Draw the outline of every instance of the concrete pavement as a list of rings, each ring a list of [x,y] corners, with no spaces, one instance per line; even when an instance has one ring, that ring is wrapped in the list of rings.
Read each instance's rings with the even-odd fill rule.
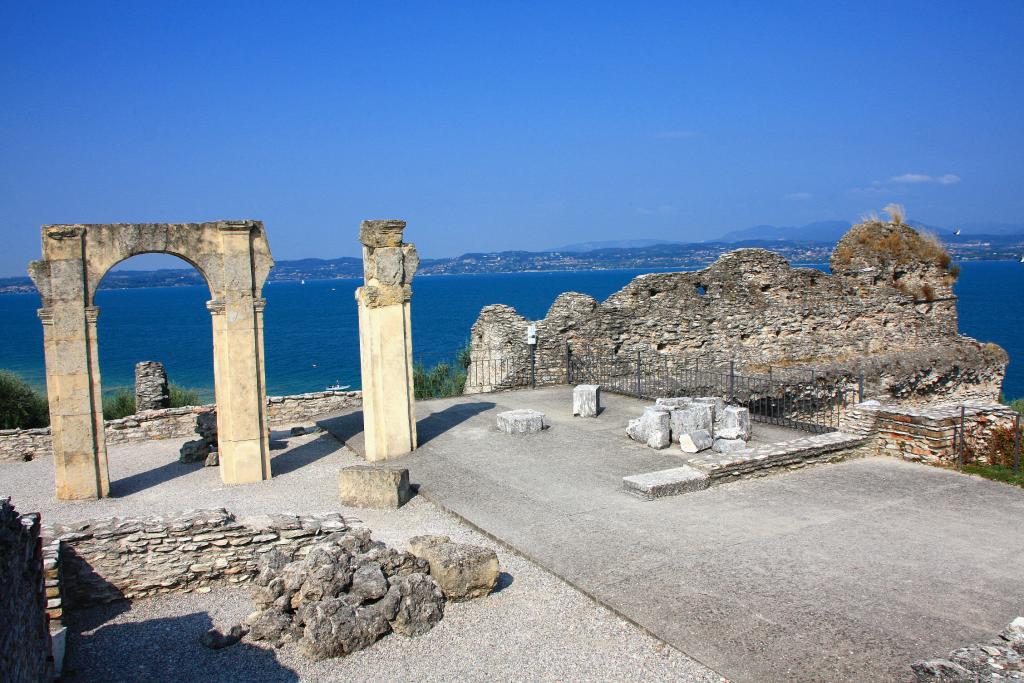
[[[876,458],[850,461],[716,487],[706,491],[649,503],[622,492],[622,476],[677,466],[683,461],[674,451],[654,451],[624,438],[625,420],[640,413],[642,401],[604,395],[605,411],[597,420],[571,417],[571,388],[556,387],[418,403],[420,424],[428,427],[420,450],[393,463],[408,466],[421,492],[723,675],[739,681],[844,681],[907,680],[910,663],[967,643],[988,640],[1024,608],[1024,527],[1024,492],[1008,486],[926,466]],[[494,427],[495,412],[524,407],[545,411],[552,426],[542,434],[522,437],[499,434]],[[760,439],[774,441],[794,435],[761,429]]]

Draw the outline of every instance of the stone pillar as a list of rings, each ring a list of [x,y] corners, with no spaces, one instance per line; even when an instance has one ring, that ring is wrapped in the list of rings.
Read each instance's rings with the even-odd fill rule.
[[[97,307],[89,306],[85,288],[84,229],[79,226],[43,231],[43,251],[48,261],[33,263],[29,271],[38,286],[45,288],[47,306],[38,311],[43,325],[47,388],[50,412],[57,498],[61,500],[92,499],[109,495],[109,483],[103,425],[96,333]],[[51,277],[59,280],[59,286],[50,287]]]
[[[135,398],[136,412],[141,412],[145,410],[156,410],[170,407],[170,395],[167,374],[163,364],[156,361],[144,361],[136,364],[135,371]]]
[[[410,312],[411,280],[419,264],[415,246],[403,242],[404,221],[396,220],[362,221],[360,228],[360,240],[363,245],[364,286],[357,289],[355,295],[358,303],[364,428],[367,461],[388,459],[411,452],[417,445],[413,382]]]
[[[218,292],[218,298],[208,303],[213,319],[215,388],[216,394],[218,436],[221,478],[224,483],[237,484],[257,482],[271,477],[269,442],[265,419],[266,401],[263,357],[262,312],[265,301],[254,296],[253,271],[250,248],[251,222],[225,222],[220,224],[220,231],[224,273],[224,292]]]

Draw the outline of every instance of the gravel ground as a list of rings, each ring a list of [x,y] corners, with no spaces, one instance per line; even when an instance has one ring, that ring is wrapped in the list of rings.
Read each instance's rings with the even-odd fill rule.
[[[325,433],[295,437],[275,432],[274,479],[251,486],[223,486],[216,469],[176,463],[181,440],[117,446],[108,449],[113,497],[102,500],[59,504],[53,498],[53,464],[50,458],[24,463],[0,463],[0,496],[10,495],[20,511],[41,510],[45,521],[70,521],[102,517],[158,514],[192,508],[224,507],[241,518],[280,512],[322,513],[339,510],[351,523],[368,525],[376,539],[404,549],[409,537],[425,533],[443,533],[457,540],[494,547],[504,572],[497,592],[481,600],[447,606],[444,619],[430,632],[414,639],[391,634],[368,649],[340,659],[311,663],[293,645],[277,649],[246,641],[219,652],[200,646],[197,638],[210,627],[228,628],[254,610],[245,587],[220,588],[206,594],[181,593],[71,612],[66,681],[201,681],[580,680],[650,680],[723,681],[721,677],[605,609],[536,565],[496,544],[422,498],[416,498],[398,511],[354,510],[337,504],[336,482],[339,466],[363,462]]]

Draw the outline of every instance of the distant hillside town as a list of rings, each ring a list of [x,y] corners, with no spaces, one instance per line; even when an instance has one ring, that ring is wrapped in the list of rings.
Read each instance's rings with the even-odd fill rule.
[[[509,251],[465,254],[455,257],[423,259],[418,272],[422,275],[467,274],[628,269],[687,269],[708,266],[724,253],[740,248],[768,248],[795,264],[826,264],[838,239],[850,226],[840,221],[830,221],[794,228],[757,227],[731,233],[714,242],[687,243],[646,239],[582,243],[544,251]],[[941,229],[933,229],[955,260],[1020,260],[1024,254],[1024,234],[959,234]],[[361,278],[362,260],[353,256],[332,259],[311,258],[278,261],[268,278],[270,282]],[[144,271],[116,270],[107,273],[101,285],[101,289],[183,286],[202,284],[202,278],[194,268]],[[33,292],[34,288],[29,277],[0,278],[0,293]],[[765,235],[799,235],[816,237],[751,239],[749,235],[758,230]]]

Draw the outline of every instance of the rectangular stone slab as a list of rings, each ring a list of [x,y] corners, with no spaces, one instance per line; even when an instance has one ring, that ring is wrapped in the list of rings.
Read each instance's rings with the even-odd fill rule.
[[[652,500],[662,497],[672,496],[706,489],[710,483],[708,475],[694,468],[685,465],[680,467],[624,477],[623,482],[624,489],[629,493],[645,500]]]
[[[339,492],[342,504],[354,507],[369,508],[399,508],[412,497],[407,468],[379,467],[367,465],[357,465],[340,469],[339,477]]]

